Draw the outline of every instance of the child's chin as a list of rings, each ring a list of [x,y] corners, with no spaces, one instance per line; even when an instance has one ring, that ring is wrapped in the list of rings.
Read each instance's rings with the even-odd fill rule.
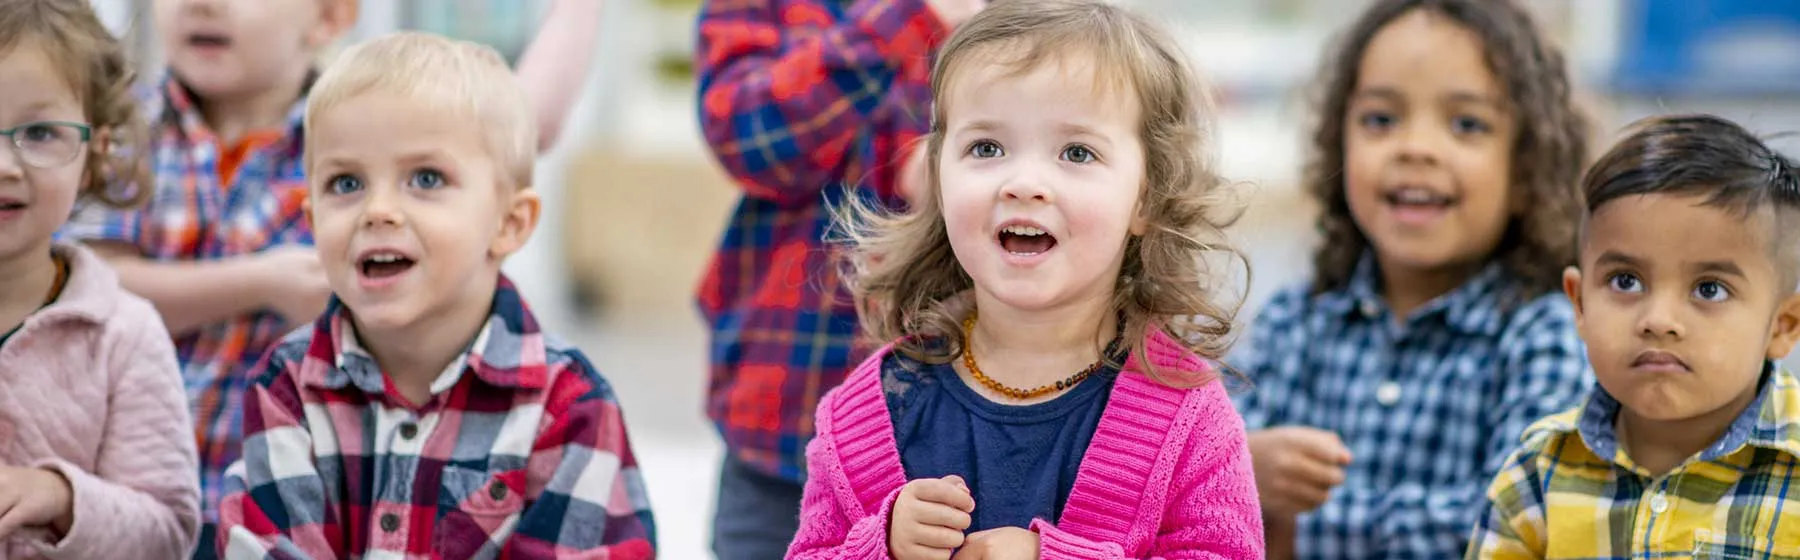
[[[416,322],[418,314],[403,302],[397,301],[365,301],[347,304],[357,321],[359,328],[368,329],[390,330],[404,328]]]

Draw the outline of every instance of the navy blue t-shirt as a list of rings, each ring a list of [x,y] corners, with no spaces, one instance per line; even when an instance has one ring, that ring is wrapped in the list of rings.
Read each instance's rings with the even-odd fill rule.
[[[883,386],[905,474],[908,480],[959,475],[970,485],[976,505],[969,532],[1009,526],[1026,528],[1035,517],[1057,522],[1073,486],[1080,464],[1101,417],[1118,372],[1116,368],[1102,367],[1073,389],[1049,401],[1020,406],[997,403],[987,399],[960,380],[952,364],[928,365],[893,351],[882,362]]]

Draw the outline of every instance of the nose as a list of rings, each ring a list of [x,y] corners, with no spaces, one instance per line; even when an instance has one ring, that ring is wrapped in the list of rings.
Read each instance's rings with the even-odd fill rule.
[[[1677,315],[1681,306],[1679,298],[1669,297],[1651,297],[1639,317],[1638,328],[1641,336],[1653,339],[1671,338],[1679,339],[1685,336],[1685,328]]]
[[[1053,202],[1052,191],[1047,186],[1042,169],[1047,164],[1031,163],[1025,163],[1015,167],[1015,171],[1002,185],[999,194],[1004,200]]]
[[[1406,120],[1398,129],[1399,143],[1398,157],[1403,161],[1427,164],[1436,164],[1439,159],[1438,153],[1444,135],[1437,125],[1424,118],[1414,117]]]
[[[0,137],[0,142],[4,142],[4,146],[0,146],[0,179],[12,180],[21,177],[23,173],[23,164],[18,146],[10,137]]]
[[[404,225],[405,217],[400,199],[401,195],[393,189],[376,186],[370,186],[366,192],[362,213],[362,224],[364,228],[393,227]]]

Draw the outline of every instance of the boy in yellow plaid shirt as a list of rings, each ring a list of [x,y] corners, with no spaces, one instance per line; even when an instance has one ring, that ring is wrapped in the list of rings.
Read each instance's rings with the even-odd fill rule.
[[[1581,233],[1579,268],[1565,271],[1564,283],[1599,386],[1582,407],[1537,422],[1488,490],[1491,507],[1476,527],[1468,558],[1620,559],[1633,558],[1800,558],[1800,382],[1776,364],[1800,340],[1800,169],[1739,126],[1714,116],[1654,117],[1633,125],[1624,139],[1590,169],[1584,181],[1587,218]]]

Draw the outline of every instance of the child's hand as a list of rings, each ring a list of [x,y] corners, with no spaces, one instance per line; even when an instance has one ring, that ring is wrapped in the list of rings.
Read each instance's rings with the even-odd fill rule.
[[[1330,490],[1344,480],[1344,468],[1351,460],[1351,454],[1334,433],[1309,427],[1288,426],[1252,432],[1248,438],[1261,504],[1270,515],[1290,517],[1316,509],[1328,498]]]
[[[316,250],[306,246],[282,246],[269,249],[258,254],[258,259],[269,289],[265,294],[265,305],[272,309],[290,324],[304,324],[312,321],[323,311],[329,299],[331,290]]]
[[[970,514],[976,505],[967,486],[959,476],[952,475],[938,479],[917,479],[907,483],[902,489],[891,511],[889,530],[889,552],[895,560],[931,559],[946,560],[950,558],[951,551],[964,544],[964,532],[971,523]]]
[[[926,0],[927,5],[945,26],[954,29],[972,17],[986,6],[988,0]]]
[[[1038,560],[1040,548],[1039,534],[1026,529],[1015,527],[1001,527],[968,535],[963,546],[952,560]]]
[[[33,468],[0,467],[0,540],[4,540],[25,527],[42,527],[53,528],[57,534],[66,534],[73,522],[72,499],[72,490],[69,483],[63,476],[50,470]]]

